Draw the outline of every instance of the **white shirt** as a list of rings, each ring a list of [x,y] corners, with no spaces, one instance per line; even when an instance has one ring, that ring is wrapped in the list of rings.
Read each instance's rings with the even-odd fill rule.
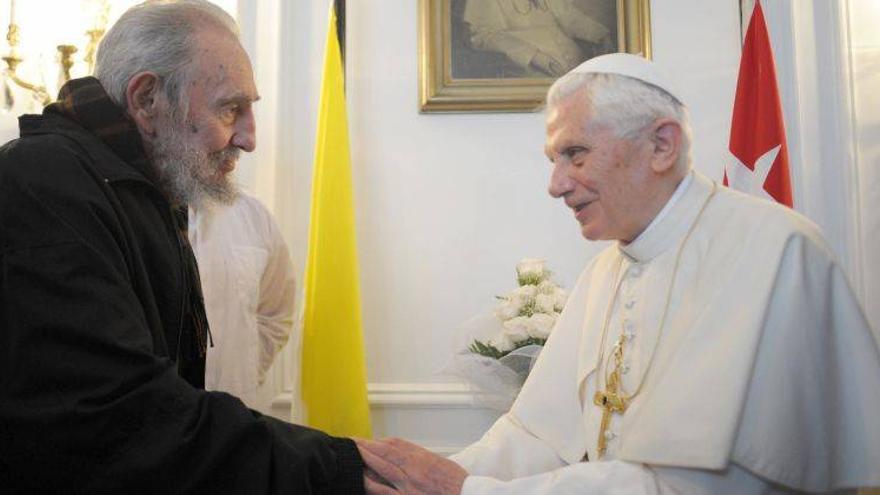
[[[294,274],[287,247],[274,218],[257,199],[242,193],[231,206],[216,206],[200,211],[189,210],[189,237],[198,263],[213,346],[207,349],[205,383],[206,389],[224,391],[241,398],[250,408],[259,408],[257,390],[278,351],[285,345],[291,333],[295,300]]]
[[[692,182],[683,182],[662,215],[631,244],[610,246],[592,261],[581,276],[545,348],[511,411],[501,418],[481,440],[452,458],[471,473],[463,489],[464,494],[651,493],[737,494],[823,492],[880,484],[880,425],[869,420],[880,408],[880,353],[877,342],[840,269],[813,225],[790,210],[720,187],[710,201],[711,181],[694,172]],[[612,415],[608,449],[601,460],[596,449],[602,410],[593,404],[602,329],[609,306],[612,312],[604,344],[606,357],[621,333],[632,333],[625,343],[624,392],[632,393],[645,383],[623,414]],[[685,236],[679,268],[673,269]],[[585,454],[594,462],[580,462]],[[621,280],[616,298],[613,288]]]

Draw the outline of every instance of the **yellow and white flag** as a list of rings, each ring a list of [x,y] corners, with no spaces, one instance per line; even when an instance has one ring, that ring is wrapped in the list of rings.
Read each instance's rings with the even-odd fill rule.
[[[341,54],[337,34],[335,9],[331,6],[330,19],[326,44],[313,176],[308,256],[305,278],[305,298],[302,355],[302,397],[306,424],[337,436],[371,437],[371,431],[364,358],[352,181]]]

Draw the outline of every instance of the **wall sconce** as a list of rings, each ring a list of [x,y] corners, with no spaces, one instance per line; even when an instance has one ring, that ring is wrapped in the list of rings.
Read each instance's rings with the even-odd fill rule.
[[[0,15],[4,15],[8,7],[9,17],[6,49],[0,48],[0,114],[18,114],[38,111],[56,97],[57,91],[67,80],[92,74],[95,67],[97,47],[106,30],[129,8],[144,0],[0,0]],[[236,6],[240,0],[209,0],[223,8],[235,18],[237,11]],[[0,18],[0,27],[5,20]]]
[[[38,71],[37,82],[19,73],[19,66],[28,59],[38,58],[39,54],[26,52],[26,57],[22,55],[19,44],[21,33],[16,17],[16,0],[10,0],[10,15],[7,36],[8,52],[2,59],[6,65],[2,72],[0,103],[0,109],[7,112],[11,111],[16,104],[14,87],[21,88],[32,96],[32,101],[42,106],[51,102],[54,98],[54,88],[48,88],[42,71]],[[91,74],[94,69],[97,46],[107,27],[110,5],[108,0],[87,0],[82,3],[78,18],[92,27],[83,31],[86,38],[83,61],[85,65],[85,75]],[[75,44],[63,43],[57,45],[58,87],[71,78],[71,70],[76,63],[74,56],[79,50]],[[68,1],[64,2],[68,8],[73,2]],[[65,14],[57,11],[52,16]],[[29,36],[34,33],[24,33]],[[40,18],[41,23],[46,19]]]

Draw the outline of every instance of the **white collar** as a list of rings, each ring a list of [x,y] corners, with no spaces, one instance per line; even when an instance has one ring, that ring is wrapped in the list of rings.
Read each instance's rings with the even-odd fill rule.
[[[691,170],[679,184],[673,194],[661,210],[644,231],[628,244],[618,243],[618,249],[626,256],[636,262],[642,262],[649,261],[673,246],[685,233],[690,225],[695,219],[701,202],[708,194],[711,187],[711,180]]]

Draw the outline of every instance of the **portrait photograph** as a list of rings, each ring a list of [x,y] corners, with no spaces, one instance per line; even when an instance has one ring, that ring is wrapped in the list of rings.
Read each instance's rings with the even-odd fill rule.
[[[558,77],[590,58],[607,53],[628,52],[650,56],[648,0],[421,0],[420,60],[421,94],[420,110],[424,112],[511,111],[532,111],[541,106],[547,88]]]

